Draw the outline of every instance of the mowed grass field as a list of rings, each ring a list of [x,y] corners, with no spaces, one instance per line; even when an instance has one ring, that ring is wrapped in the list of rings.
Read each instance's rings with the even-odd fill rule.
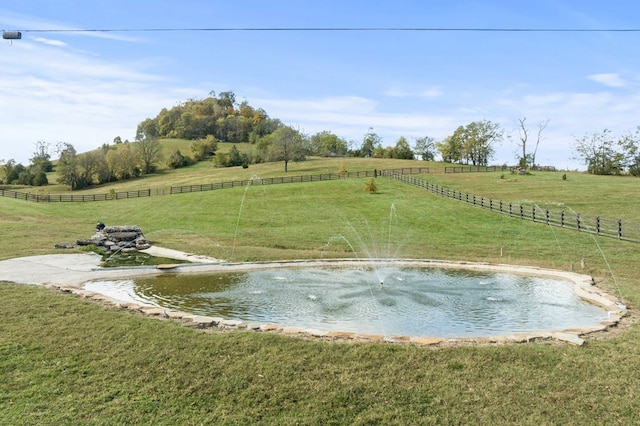
[[[592,337],[583,348],[550,342],[497,346],[417,347],[409,345],[365,343],[332,343],[250,332],[208,333],[90,303],[72,295],[54,293],[38,287],[2,284],[0,293],[0,424],[543,424],[639,424],[640,333],[635,321],[640,292],[638,283],[640,244],[603,238],[508,217],[469,206],[387,178],[377,178],[378,194],[365,193],[366,178],[263,186],[254,185],[214,191],[89,203],[33,203],[0,197],[0,259],[58,252],[53,245],[91,236],[96,223],[138,225],[156,245],[237,261],[363,256],[356,242],[362,241],[380,252],[400,257],[492,262],[576,270],[594,276],[601,286],[626,301],[631,314],[619,329]],[[589,215],[640,222],[636,207],[640,192],[640,181],[633,178],[596,177],[578,173],[542,172],[523,177],[502,173],[444,174],[442,164],[412,161],[315,158],[290,165],[289,175],[336,173],[343,163],[349,171],[428,166],[431,172],[420,177],[450,188],[511,202],[529,202]],[[208,183],[284,175],[282,163],[219,170],[204,162],[196,166],[90,190],[94,193]]]

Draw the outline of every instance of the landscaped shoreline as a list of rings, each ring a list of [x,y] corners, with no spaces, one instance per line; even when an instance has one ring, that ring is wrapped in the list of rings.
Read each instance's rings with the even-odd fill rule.
[[[230,263],[211,258],[153,246],[145,251],[149,254],[191,262],[186,264],[109,268],[100,268],[100,256],[92,253],[82,254],[61,254],[36,256],[0,261],[0,281],[42,285],[51,288],[73,293],[92,300],[143,313],[152,317],[172,318],[190,326],[219,329],[247,329],[338,340],[355,340],[415,343],[421,345],[456,344],[518,343],[552,339],[578,345],[585,344],[583,337],[593,333],[601,332],[617,326],[626,313],[626,307],[621,301],[597,288],[590,276],[569,272],[532,267],[525,267],[512,265],[417,259],[374,260],[378,265],[386,265],[501,272],[561,279],[571,282],[577,295],[588,302],[603,307],[608,313],[608,320],[586,327],[579,327],[566,330],[551,330],[529,333],[518,333],[494,337],[458,338],[442,338],[438,336],[394,336],[366,335],[355,333],[304,329],[273,324],[255,324],[237,320],[204,316],[172,311],[137,301],[122,299],[107,291],[103,295],[82,288],[86,282],[98,280],[113,280],[162,274],[168,271],[175,273],[204,273],[218,271],[244,271],[258,269],[293,267],[301,268],[321,265],[342,266],[362,265],[362,261],[355,259],[301,260],[270,262]]]

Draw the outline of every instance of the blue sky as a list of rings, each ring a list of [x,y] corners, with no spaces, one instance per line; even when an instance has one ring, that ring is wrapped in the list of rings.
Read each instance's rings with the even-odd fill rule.
[[[639,29],[640,3],[629,1],[425,1],[334,0],[278,1],[139,1],[1,0],[0,5],[0,30],[23,30],[22,41],[0,41],[0,159],[13,159],[27,164],[37,141],[72,143],[80,153],[113,141],[115,136],[133,140],[138,122],[189,98],[204,98],[211,92],[234,91],[236,97],[309,134],[327,129],[359,146],[370,127],[391,147],[403,135],[412,145],[416,137],[429,136],[441,141],[459,126],[483,119],[499,123],[505,130],[505,140],[498,148],[493,164],[515,163],[518,119],[524,117],[533,134],[541,121],[550,120],[536,154],[540,164],[566,168],[583,167],[571,157],[576,138],[609,128],[617,136],[640,126],[640,77],[639,32],[489,32],[467,31],[205,31],[49,32],[32,30],[203,28],[488,28]]]

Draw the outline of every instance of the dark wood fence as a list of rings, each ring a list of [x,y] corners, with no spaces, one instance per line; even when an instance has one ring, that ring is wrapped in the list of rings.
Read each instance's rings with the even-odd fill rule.
[[[518,218],[548,225],[566,228],[598,235],[636,242],[640,242],[640,224],[616,219],[603,218],[599,216],[595,217],[586,216],[573,212],[567,212],[563,210],[552,210],[534,205],[529,205],[510,203],[460,191],[454,190],[430,183],[428,181],[411,176],[384,172],[384,175],[408,184],[420,187],[441,196],[470,204],[477,207]]]
[[[500,166],[451,166],[445,167],[445,173],[465,173],[488,172],[506,171],[513,172],[517,172],[521,168],[514,166],[509,166],[504,165]],[[534,171],[556,171],[556,168],[552,166],[537,166],[531,169]]]
[[[355,172],[349,172],[342,174],[329,174],[286,176],[271,178],[262,178],[205,184],[170,187],[167,192],[163,189],[150,189],[122,192],[111,192],[107,194],[59,194],[39,195],[11,190],[0,189],[0,196],[36,202],[89,202],[115,200],[131,198],[148,197],[155,195],[177,194],[194,192],[207,191],[252,185],[265,185],[322,181],[352,178],[375,177],[379,176],[383,173],[398,174],[429,174],[429,169],[425,167],[418,168],[405,168],[386,170],[375,170]]]
[[[309,175],[287,176],[268,178],[256,178],[248,180],[235,181],[201,185],[192,185],[173,187],[170,188],[170,194],[174,194],[215,190],[236,187],[245,187],[249,185],[268,185],[290,183],[296,183],[334,180],[352,178],[377,177],[385,173],[397,174],[401,175],[410,174],[428,174],[429,168],[401,168],[403,169],[362,171],[358,172],[350,172],[342,174],[329,174]]]
[[[120,192],[115,192],[107,194],[57,194],[39,195],[9,190],[0,189],[0,196],[36,202],[89,202],[131,198],[147,197],[151,196],[152,192],[150,189],[134,191]]]

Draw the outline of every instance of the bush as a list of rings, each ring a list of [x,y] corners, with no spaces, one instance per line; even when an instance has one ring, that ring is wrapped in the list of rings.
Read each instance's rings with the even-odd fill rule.
[[[40,171],[34,176],[33,181],[33,186],[44,186],[48,185],[48,180],[45,172],[44,171]]]

